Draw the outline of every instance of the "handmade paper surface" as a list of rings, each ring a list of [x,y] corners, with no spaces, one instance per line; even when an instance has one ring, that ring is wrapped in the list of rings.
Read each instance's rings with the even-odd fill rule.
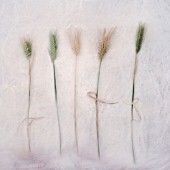
[[[93,169],[116,169],[121,168],[158,170],[169,169],[170,145],[170,118],[169,114],[170,108],[170,50],[169,46],[170,38],[170,0],[156,0],[86,0],[42,0],[25,0],[0,0],[0,123],[0,170],[26,168],[35,169],[40,164],[45,169],[53,168],[74,169],[86,168]],[[95,102],[86,95],[90,91],[95,92],[99,62],[97,54],[97,40],[103,28],[117,27],[113,37],[111,47],[103,61],[101,72],[101,79],[99,97],[109,102],[120,101],[115,105],[99,104],[99,119],[101,147],[101,161],[97,159],[96,129],[95,122]],[[135,42],[136,30],[139,22],[144,22],[146,26],[146,32],[142,48],[138,56],[138,69],[136,77],[136,92],[135,97],[139,99],[136,106],[141,116],[141,121],[136,121],[134,125],[134,135],[137,164],[133,166],[130,134],[131,108],[130,104],[131,100],[132,81],[135,53]],[[31,142],[32,150],[35,160],[27,160],[25,156],[27,151],[26,136],[26,124],[19,125],[26,116],[28,100],[28,64],[22,49],[21,39],[26,36],[31,37],[33,43],[34,63],[32,73],[30,117],[44,117],[34,122],[31,127]],[[77,86],[77,122],[79,146],[79,156],[75,151],[73,96],[74,96],[74,56],[69,43],[67,32],[71,28],[80,28],[82,32],[82,49],[78,59]],[[63,157],[59,156],[59,147],[58,130],[53,82],[53,73],[51,60],[48,52],[49,42],[49,32],[57,30],[59,44],[58,56],[55,62],[56,68],[58,95],[58,107],[61,123]],[[139,114],[134,112],[136,120]]]

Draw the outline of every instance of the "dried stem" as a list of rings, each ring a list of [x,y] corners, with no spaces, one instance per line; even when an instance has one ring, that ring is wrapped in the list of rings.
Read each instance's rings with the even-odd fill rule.
[[[62,154],[62,145],[61,130],[61,126],[59,114],[58,108],[58,104],[57,100],[58,102],[57,93],[56,78],[56,72],[55,74],[56,71],[54,61],[53,63],[53,68],[54,78],[54,82],[55,96],[56,107],[57,115],[58,124],[59,134],[59,140],[60,154]]]
[[[97,138],[97,142],[98,156],[100,159],[100,147],[99,132],[99,122],[98,124],[99,120],[98,113],[99,113],[98,108],[98,97],[99,89],[100,75],[101,66],[102,60],[100,60],[99,67],[98,76],[97,83],[96,98],[95,104],[96,106],[96,128]]]
[[[98,43],[98,52],[99,62],[100,60],[99,65],[97,80],[97,84],[96,97],[95,106],[96,104],[96,125],[97,141],[98,156],[100,159],[100,141],[99,124],[99,117],[98,100],[99,91],[100,75],[102,62],[105,56],[109,49],[111,43],[111,39],[113,35],[115,29],[113,29],[113,28],[108,31],[107,32],[105,28],[102,34]]]
[[[77,124],[77,62],[78,56],[80,52],[81,46],[81,32],[78,30],[73,31],[75,32],[70,31],[68,35],[69,37],[70,42],[72,50],[75,55],[75,59],[74,74],[74,118],[75,134],[75,138],[76,148],[77,154],[79,151],[78,139]]]
[[[53,74],[54,82],[55,98],[56,107],[57,115],[58,124],[59,136],[59,142],[60,154],[62,154],[62,144],[61,131],[60,116],[59,118],[58,105],[57,91],[56,78],[56,71],[55,64],[55,60],[57,56],[57,51],[58,47],[57,36],[55,33],[51,33],[50,36],[50,47],[49,52],[51,59],[53,67]]]
[[[30,104],[31,100],[30,102],[31,96],[31,63],[29,58],[29,89],[28,104],[28,112],[27,117],[28,121],[27,124],[27,128],[28,142],[28,149],[30,153],[31,151],[30,136],[30,129],[29,124],[30,110]]]
[[[137,59],[137,55],[135,55],[135,63],[134,72],[133,76],[134,74],[133,78],[132,93],[132,97],[131,104],[132,102],[131,109],[131,136],[132,148],[132,152],[133,162],[136,163],[136,160],[134,146],[134,141],[133,132],[134,134],[133,129],[133,122],[134,118],[133,114],[134,104],[135,90],[135,81],[136,75],[135,77],[136,67]]]
[[[79,150],[78,140],[77,127],[77,56],[75,60],[75,64],[74,79],[74,118],[75,122],[74,120],[75,130],[75,136],[76,146],[77,154]]]
[[[133,79],[132,88],[132,92],[131,107],[131,134],[132,150],[133,162],[136,163],[135,151],[134,146],[134,140],[133,133],[134,135],[133,128],[134,115],[133,114],[134,110],[134,106],[135,92],[135,85],[137,66],[137,59],[138,61],[137,55],[139,52],[142,46],[144,35],[145,28],[143,24],[139,24],[137,31],[136,40],[136,52],[134,64]]]
[[[32,44],[30,40],[28,39],[24,39],[22,43],[23,48],[25,55],[25,56],[28,60],[29,66],[28,77],[29,75],[28,90],[28,101],[27,116],[27,132],[28,148],[28,152],[31,152],[30,136],[29,120],[30,116],[30,104],[31,100],[30,102],[31,92],[31,64],[32,48]]]

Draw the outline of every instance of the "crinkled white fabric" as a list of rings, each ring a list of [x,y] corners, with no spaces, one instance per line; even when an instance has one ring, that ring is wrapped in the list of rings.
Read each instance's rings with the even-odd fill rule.
[[[4,170],[23,169],[29,169],[33,170],[37,168],[42,169],[62,169],[66,170],[87,169],[116,170],[120,169],[135,170],[170,170],[170,115],[170,50],[169,46],[170,38],[170,0],[164,0],[92,0],[0,0],[0,169]],[[97,42],[100,31],[104,28],[116,27],[116,32],[114,36],[110,50],[103,60],[99,93],[100,98],[110,102],[119,101],[117,105],[100,104],[99,109],[100,142],[101,154],[101,161],[97,160],[97,150],[95,120],[95,108],[94,101],[87,96],[87,92],[96,90],[97,75],[99,62],[97,56]],[[141,21],[146,23],[146,33],[143,45],[138,57],[138,70],[136,80],[136,96],[139,100],[136,106],[142,118],[141,122],[134,122],[134,144],[137,163],[133,166],[132,157],[130,131],[131,110],[129,106],[122,101],[130,102],[132,85],[132,80],[135,52],[135,40],[136,28]],[[30,117],[44,117],[44,119],[35,121],[31,127],[31,146],[33,151],[32,156],[26,156],[26,125],[19,126],[20,122],[25,118],[27,113],[28,93],[28,64],[23,53],[20,40],[26,35],[32,38],[35,61],[32,73],[31,104]],[[79,150],[79,157],[74,152],[75,148],[73,111],[74,65],[74,57],[67,36],[67,31],[69,27],[82,29],[82,49],[78,58],[77,89],[77,115]],[[58,129],[54,95],[52,66],[48,52],[49,32],[57,30],[59,38],[59,46],[58,57],[55,63],[56,67],[58,95],[58,103],[61,125],[63,156],[58,156],[59,148]]]

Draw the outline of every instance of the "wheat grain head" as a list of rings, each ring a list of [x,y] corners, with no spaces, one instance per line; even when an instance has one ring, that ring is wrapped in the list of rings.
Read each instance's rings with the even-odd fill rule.
[[[30,39],[28,38],[26,39],[25,37],[22,41],[22,44],[24,52],[25,55],[28,60],[31,58],[32,54],[32,43]]]
[[[105,55],[108,51],[110,47],[112,37],[115,31],[115,28],[111,28],[108,32],[105,28],[103,31],[103,33],[102,33],[98,43],[98,55],[100,60],[101,60],[103,59]]]
[[[70,30],[68,33],[69,38],[72,50],[75,55],[78,56],[80,52],[81,46],[81,31],[79,30],[73,30],[75,31]]]
[[[141,48],[143,42],[145,30],[145,25],[141,23],[140,23],[137,30],[136,37],[136,54],[138,54]]]
[[[49,53],[49,54],[51,58],[52,62],[54,62],[57,56],[58,43],[57,38],[57,34],[55,33],[50,33],[49,38],[49,51],[48,49]]]

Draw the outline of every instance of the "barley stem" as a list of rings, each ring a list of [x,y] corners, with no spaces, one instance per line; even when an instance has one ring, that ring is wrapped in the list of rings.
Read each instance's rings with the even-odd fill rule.
[[[96,98],[95,105],[96,103],[96,128],[97,138],[97,142],[98,156],[100,159],[100,137],[99,134],[100,136],[99,131],[99,118],[98,103],[98,97],[99,87],[100,77],[100,73],[101,67],[102,59],[100,59],[99,68],[97,82]]]
[[[55,100],[57,115],[58,126],[59,132],[59,144],[60,154],[62,154],[62,145],[61,132],[60,117],[59,116],[58,107],[57,100],[58,102],[57,93],[56,76],[56,72],[55,65],[54,61],[52,62],[53,68],[54,82],[55,96]]]
[[[139,24],[138,29],[137,27],[136,42],[136,52],[134,64],[133,77],[132,91],[131,106],[131,139],[132,147],[132,151],[133,161],[135,165],[136,163],[136,158],[134,144],[134,132],[133,128],[134,120],[134,111],[133,113],[134,108],[135,92],[135,85],[137,66],[137,55],[141,49],[144,37],[145,28],[144,24]]]
[[[136,76],[137,62],[137,53],[135,56],[135,62],[134,66],[133,79],[132,92],[131,107],[131,135],[132,149],[133,162],[136,163],[135,153],[134,144],[134,139],[133,134],[134,136],[133,126],[134,118],[133,111],[134,105],[135,91],[135,81],[136,77],[135,74]]]
[[[80,54],[81,44],[81,32],[78,30],[74,30],[74,31],[73,33],[71,29],[70,32],[68,34],[70,42],[71,47],[73,52],[75,56],[74,74],[74,100],[73,98],[74,102],[74,126],[75,140],[76,150],[78,154],[79,151],[78,143],[78,139],[77,122],[77,65],[78,55]]]
[[[29,125],[30,111],[30,104],[31,90],[31,62],[29,57],[28,61],[29,59],[29,71],[28,76],[29,74],[28,90],[29,90],[28,93],[28,104],[27,119],[27,132],[28,146],[28,151],[31,152],[30,136],[30,129]]]
[[[75,132],[75,136],[76,148],[77,154],[78,152],[78,142],[77,127],[77,111],[76,107],[77,103],[77,55],[75,58],[75,63],[74,78],[74,120]]]
[[[53,71],[54,83],[55,99],[57,119],[58,123],[59,143],[59,151],[61,155],[62,153],[62,144],[61,129],[60,117],[59,116],[58,105],[57,101],[58,103],[57,93],[58,93],[57,89],[56,80],[56,74],[55,61],[57,57],[58,43],[57,34],[55,33],[50,33],[49,40],[50,40],[49,43],[49,55],[50,55],[53,67]]]
[[[31,96],[31,70],[32,66],[31,64],[32,48],[32,43],[30,39],[26,39],[24,38],[22,42],[23,49],[26,59],[28,59],[28,68],[29,66],[28,73],[29,78],[28,83],[28,101],[27,116],[26,115],[27,123],[27,127],[26,132],[27,138],[28,152],[31,152],[30,136],[30,106],[31,98],[30,100]]]
[[[104,29],[102,34],[99,40],[98,45],[98,56],[100,61],[99,66],[97,81],[96,99],[95,103],[96,105],[96,126],[97,140],[98,156],[99,159],[100,157],[100,141],[99,124],[99,117],[98,100],[99,87],[100,77],[101,65],[102,61],[109,49],[111,41],[112,36],[114,32],[114,29],[112,28],[108,31],[105,30],[107,29]]]
[[[29,123],[29,119],[28,117],[27,124],[27,132],[28,146],[28,151],[30,154],[31,150],[30,137],[30,128]]]

